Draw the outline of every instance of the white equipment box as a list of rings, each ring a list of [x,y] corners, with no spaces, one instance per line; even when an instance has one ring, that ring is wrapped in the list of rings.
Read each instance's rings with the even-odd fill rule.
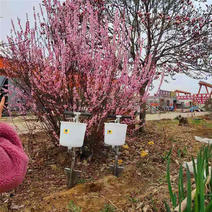
[[[60,132],[60,145],[70,147],[68,148],[77,147],[82,147],[83,145],[85,134],[87,124],[83,123],[71,122],[65,121],[61,121]]]
[[[120,146],[125,144],[127,128],[127,126],[126,124],[112,123],[105,123],[105,133],[104,140],[105,144],[115,146]]]

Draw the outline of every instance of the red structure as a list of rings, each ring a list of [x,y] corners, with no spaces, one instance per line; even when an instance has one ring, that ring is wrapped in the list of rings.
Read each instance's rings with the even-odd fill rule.
[[[188,92],[180,90],[175,90],[177,100],[191,100],[192,98],[192,96],[190,92]]]
[[[203,104],[210,98],[211,98],[212,95],[212,84],[207,83],[202,81],[200,81],[199,84],[200,87],[199,88],[198,94],[194,94],[194,101],[198,103]],[[205,88],[207,92],[208,93],[200,93],[202,88],[202,87],[206,87]],[[210,90],[211,88],[211,91],[208,90]]]
[[[207,82],[200,81],[199,84],[199,90],[197,94],[190,95],[192,94],[189,92],[182,91],[178,90],[175,91],[177,100],[189,100],[194,102],[195,103],[200,104],[204,104],[210,97],[211,99],[212,93],[212,84],[206,83]],[[201,91],[202,87],[206,87],[205,88],[207,92],[208,93],[201,93]],[[211,89],[211,91],[208,90]]]

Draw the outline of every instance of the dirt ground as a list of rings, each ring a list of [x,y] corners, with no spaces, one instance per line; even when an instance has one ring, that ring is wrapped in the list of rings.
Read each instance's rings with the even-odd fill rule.
[[[201,118],[189,119],[189,126],[178,126],[178,120],[147,121],[145,133],[127,138],[126,145],[121,148],[121,153],[119,157],[119,163],[125,167],[122,175],[118,179],[111,174],[109,167],[113,162],[114,158],[114,153],[111,148],[107,147],[102,148],[97,155],[94,156],[91,161],[83,160],[78,157],[76,168],[82,172],[79,184],[71,189],[66,189],[66,175],[64,171],[64,167],[70,167],[71,161],[71,157],[65,148],[61,147],[55,147],[48,141],[48,137],[43,133],[37,133],[33,138],[28,135],[21,136],[26,151],[30,157],[30,161],[27,174],[23,184],[13,191],[9,193],[5,193],[0,196],[0,211],[41,212],[63,211],[102,212],[125,211],[123,212],[146,211],[161,212],[165,211],[164,206],[164,201],[169,202],[169,197],[168,188],[166,180],[166,160],[170,149],[172,148],[171,161],[171,180],[176,187],[179,165],[184,161],[190,161],[192,157],[196,157],[197,153],[203,144],[194,140],[194,136],[199,136],[212,138],[212,114]]]

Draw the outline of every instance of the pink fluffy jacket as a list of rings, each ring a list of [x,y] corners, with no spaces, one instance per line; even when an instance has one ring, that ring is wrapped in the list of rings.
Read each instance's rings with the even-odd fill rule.
[[[0,123],[0,193],[9,191],[14,188],[21,184],[25,176],[27,168],[28,160],[28,158],[23,149],[22,144],[17,134],[13,129],[13,128],[4,123]]]

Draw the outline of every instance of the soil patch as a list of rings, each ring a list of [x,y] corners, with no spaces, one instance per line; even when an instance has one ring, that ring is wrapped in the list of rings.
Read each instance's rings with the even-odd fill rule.
[[[26,178],[23,183],[15,190],[9,193],[5,193],[0,196],[0,211],[18,211],[22,212],[37,211],[68,211],[67,207],[70,203],[79,207],[86,212],[98,212],[107,206],[113,207],[115,211],[141,211],[145,209],[150,211],[159,212],[165,211],[163,201],[169,201],[168,189],[166,179],[166,160],[171,149],[172,149],[171,160],[171,179],[173,183],[177,182],[179,165],[185,161],[190,161],[192,157],[196,157],[197,153],[203,144],[194,140],[194,136],[211,137],[212,127],[211,128],[212,120],[203,117],[204,122],[194,123],[194,119],[189,119],[189,126],[178,126],[178,120],[149,121],[146,125],[145,133],[127,138],[127,144],[121,148],[119,159],[120,164],[125,167],[123,174],[118,178],[112,176],[109,167],[113,163],[114,157],[114,153],[112,149],[108,147],[101,148],[99,155],[95,155],[91,161],[77,159],[76,169],[82,171],[80,184],[69,190],[66,187],[66,176],[64,170],[65,167],[70,167],[71,162],[71,158],[66,148],[53,146],[49,141],[47,136],[43,133],[36,133],[33,138],[29,135],[21,136],[26,151],[30,157],[30,161]],[[15,210],[12,208],[19,208]]]

